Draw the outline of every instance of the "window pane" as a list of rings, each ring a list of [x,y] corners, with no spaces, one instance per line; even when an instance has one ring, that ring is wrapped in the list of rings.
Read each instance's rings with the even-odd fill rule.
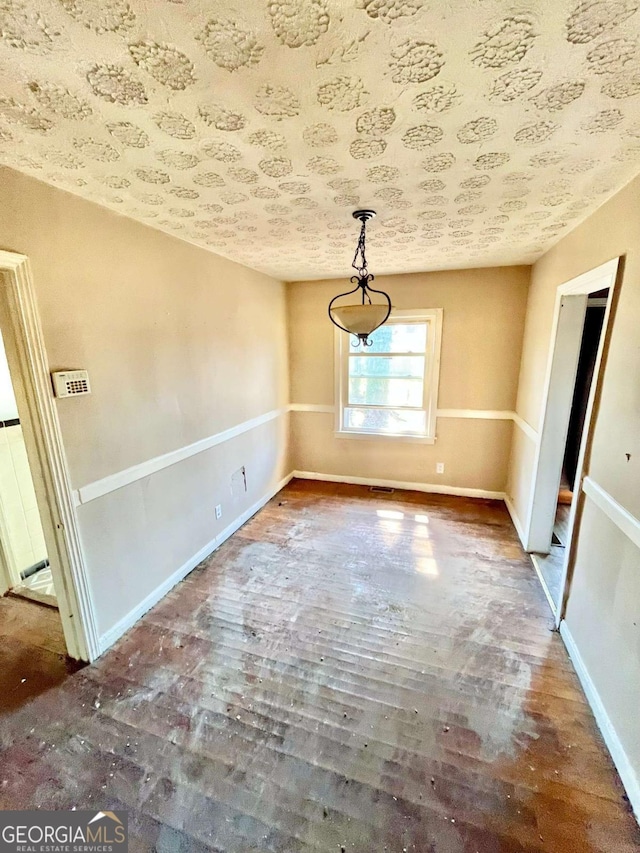
[[[425,363],[425,356],[378,356],[372,357],[350,356],[349,361],[349,378],[360,377],[375,378],[379,377],[390,378],[403,378],[422,379],[424,375]]]
[[[349,403],[382,406],[403,406],[420,407],[423,403],[423,379],[356,378],[349,378]]]
[[[344,428],[350,429],[395,434],[426,434],[426,415],[424,411],[415,411],[384,409],[370,409],[344,408]]]
[[[372,346],[364,348],[360,345],[356,345],[354,337],[350,335],[350,353],[356,353],[360,352],[375,353],[414,352],[425,352],[427,339],[427,323],[387,323],[375,331],[369,336]]]
[[[349,393],[348,400],[350,404],[358,404],[420,407],[423,403],[423,381],[425,361],[425,356],[373,356],[367,357],[349,356]]]

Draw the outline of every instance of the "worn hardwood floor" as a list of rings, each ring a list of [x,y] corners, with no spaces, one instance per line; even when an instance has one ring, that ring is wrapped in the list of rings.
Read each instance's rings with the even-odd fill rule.
[[[19,709],[39,695],[62,684],[70,674],[78,670],[82,666],[67,659],[65,643],[58,611],[49,606],[9,595],[0,598],[0,715]],[[2,808],[2,792],[0,788],[0,808]],[[0,752],[0,775],[2,765]],[[4,729],[0,722],[0,733]]]
[[[520,547],[503,504],[407,493],[376,495],[363,488],[294,481],[146,616],[109,654],[17,707],[3,708],[0,724],[0,808],[127,808],[133,838],[130,850],[307,853],[413,851],[420,853],[627,853],[640,850],[640,834],[562,644],[530,562]],[[3,692],[14,689],[15,669],[2,667]]]

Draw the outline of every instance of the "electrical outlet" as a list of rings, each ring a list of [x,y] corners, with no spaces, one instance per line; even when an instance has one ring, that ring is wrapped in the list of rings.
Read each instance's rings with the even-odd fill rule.
[[[216,519],[220,519],[222,516],[222,505],[221,504],[217,505],[216,504],[215,511]]]
[[[436,463],[436,473],[439,474],[443,474],[445,470],[445,466],[443,462],[440,462]]]

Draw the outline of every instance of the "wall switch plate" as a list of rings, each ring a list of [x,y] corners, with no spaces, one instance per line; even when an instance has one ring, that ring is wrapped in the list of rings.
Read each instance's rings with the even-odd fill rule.
[[[436,463],[436,473],[439,474],[443,474],[445,470],[445,466],[443,462],[440,462]]]
[[[222,505],[220,504],[215,506],[215,513],[216,519],[220,519],[222,516]]]

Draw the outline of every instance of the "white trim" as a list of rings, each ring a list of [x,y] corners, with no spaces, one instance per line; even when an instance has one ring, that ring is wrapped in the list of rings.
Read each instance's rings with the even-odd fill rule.
[[[525,420],[516,412],[513,412],[513,418],[514,424],[520,428],[522,432],[534,442],[538,442],[538,432]]]
[[[466,409],[437,409],[436,414],[437,418],[468,419],[510,420],[514,420],[515,412],[507,410],[488,410]]]
[[[188,560],[158,587],[153,590],[149,595],[111,628],[100,637],[100,653],[104,653],[108,649],[136,623],[140,618],[160,601],[172,588],[182,580],[206,558],[221,545],[280,491],[287,485],[295,474],[291,473],[284,478],[266,494],[239,516]]]
[[[558,603],[554,601],[541,569],[540,563],[541,555],[533,553],[529,553],[529,556],[536,572],[543,592],[547,600],[553,615],[556,616],[558,609]]]
[[[75,507],[85,504],[151,475],[268,422],[288,412],[307,412],[329,414],[335,414],[335,406],[327,404],[303,403],[292,403],[287,406],[279,408],[241,423],[222,432],[214,434],[191,444],[151,459],[87,484],[72,492],[72,499]],[[501,410],[443,409],[436,412],[437,418],[446,418],[502,420],[512,419],[523,429],[527,428],[533,435],[538,435],[513,411]],[[387,438],[426,444],[433,444],[435,439],[418,436],[397,436],[389,435],[335,432],[337,438],[352,438],[378,440]]]
[[[527,551],[548,554],[551,542],[562,470],[562,462],[565,452],[586,312],[586,295],[578,293],[563,297],[558,289],[554,314],[554,327],[549,355],[543,408],[532,479],[527,530]],[[589,424],[586,418],[584,430],[588,432]]]
[[[575,277],[559,286],[557,291],[562,295],[587,295],[609,287],[611,283],[615,280],[619,263],[619,257],[616,257],[596,267]]]
[[[537,431],[514,411],[509,410],[461,409],[436,409],[436,418],[451,419],[511,420],[530,438],[535,441],[539,438]],[[334,414],[337,408],[333,405],[307,403],[293,403],[288,406],[290,411]],[[336,429],[335,433],[341,435],[341,431]],[[375,437],[379,437],[376,433]]]
[[[402,481],[330,474],[295,470],[292,476],[295,478],[358,485],[379,486],[405,490],[466,497],[481,498],[499,500],[504,500],[505,496],[503,492],[435,484],[419,483],[411,481]]]
[[[582,476],[586,447],[592,426],[592,418],[596,389],[601,380],[602,358],[619,262],[617,257],[560,285],[557,289],[547,362],[542,406],[531,483],[528,515],[526,523],[526,550],[545,553],[550,545],[555,511],[553,495],[557,495],[578,359],[589,294],[609,287],[608,302],[598,348],[583,431],[576,481]],[[572,543],[567,542],[563,586],[564,597]],[[570,533],[576,510],[576,499],[580,489],[575,489],[569,528]],[[558,621],[563,615],[563,605],[558,608]]]
[[[560,623],[560,633],[579,679],[588,702],[624,787],[636,818],[640,819],[640,780],[628,757],[600,696],[564,618]]]
[[[72,658],[92,661],[100,654],[96,621],[72,493],[57,411],[53,398],[48,365],[29,261],[26,256],[0,250],[0,272],[5,274],[6,285],[4,289],[11,327],[7,350],[8,357],[15,360],[21,388],[16,388],[22,400],[24,415],[20,414],[30,464],[37,473],[34,482],[48,552],[55,584],[59,610],[67,649]]]
[[[594,412],[603,381],[605,351],[610,332],[609,323],[612,311],[614,293],[617,281],[619,258],[604,265],[607,269],[608,295],[589,392],[577,462],[576,471],[573,487],[573,495],[567,528],[567,540],[565,544],[565,556],[561,580],[561,595],[556,614],[556,627],[559,628],[560,622],[565,614],[568,600],[570,573],[573,568],[577,545],[574,536],[579,509],[584,501],[582,483],[587,471],[588,448],[590,444],[594,422]],[[595,286],[601,287],[603,283],[600,279]]]
[[[425,309],[392,310],[387,323],[425,323],[429,328],[425,353],[414,353],[425,357],[425,364],[422,405],[415,407],[398,407],[422,411],[425,415],[425,433],[406,433],[407,437],[421,439],[426,443],[434,443],[436,438],[437,408],[440,368],[443,316],[444,310],[440,308]],[[383,439],[387,437],[386,433],[373,430],[345,428],[343,412],[348,407],[358,407],[349,403],[349,360],[351,356],[358,357],[360,353],[351,353],[347,342],[351,336],[337,327],[334,330],[334,363],[335,435],[341,438],[367,436]],[[371,358],[384,356],[384,353],[361,353]],[[395,434],[394,439],[403,438],[405,434]],[[368,408],[393,408],[385,407],[369,406]]]
[[[583,491],[596,505],[636,546],[640,549],[640,520],[630,513],[596,482],[592,478],[587,476],[583,482]]]
[[[80,504],[85,504],[182,461],[271,421],[288,411],[288,407],[282,407],[248,420],[233,427],[200,440],[191,444],[145,461],[81,487],[77,491],[77,499]]]
[[[524,548],[524,531],[521,520],[518,515],[514,504],[509,495],[505,494],[504,501],[519,538]]]
[[[335,430],[334,437],[338,439],[347,439],[383,441],[393,440],[405,443],[415,443],[433,445],[436,443],[436,437],[416,434],[399,434],[380,432],[357,432],[353,430]]]
[[[329,405],[308,403],[292,403],[288,405],[289,411],[302,412],[314,412],[332,414],[335,412],[335,405]]]

